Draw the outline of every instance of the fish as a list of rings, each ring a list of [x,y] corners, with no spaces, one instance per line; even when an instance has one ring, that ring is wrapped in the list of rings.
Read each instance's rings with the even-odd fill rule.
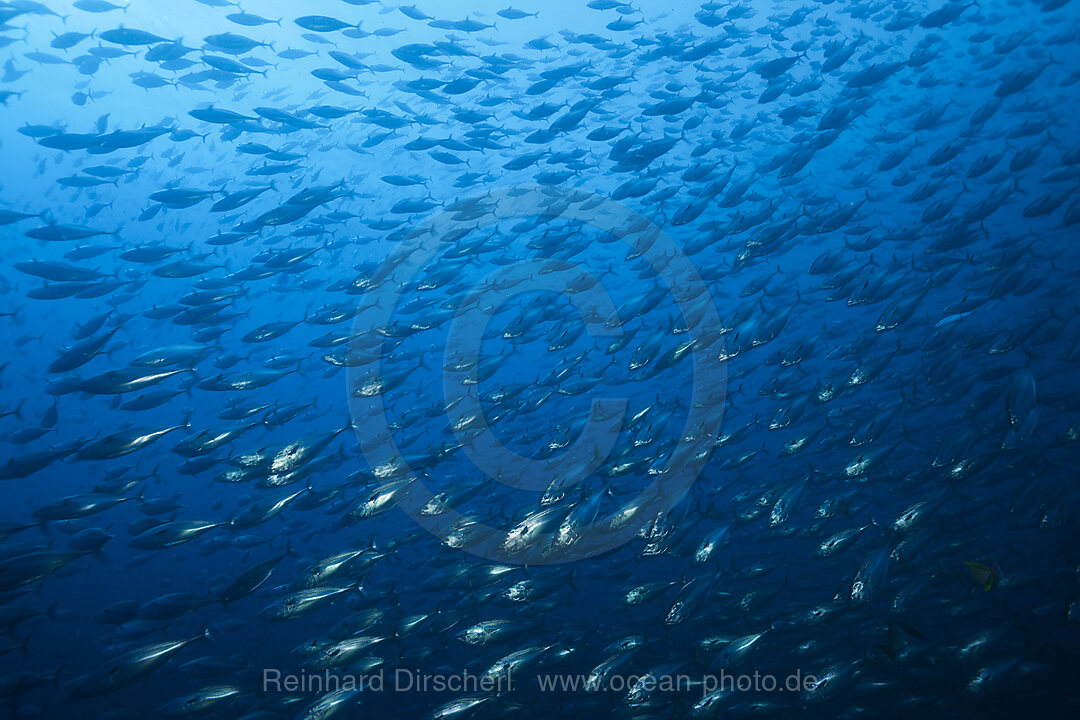
[[[172,657],[196,641],[211,638],[209,631],[205,629],[202,634],[189,639],[178,641],[167,641],[138,648],[127,653],[108,663],[94,672],[75,680],[65,696],[65,702],[74,702],[114,692],[143,678],[166,663]]]
[[[131,546],[140,549],[151,550],[168,548],[195,540],[216,528],[229,525],[225,522],[218,522],[179,520],[167,522],[151,527],[135,536],[131,542]]]
[[[0,694],[14,716],[176,717],[323,718],[394,712],[404,717],[711,717],[1019,713],[1076,706],[1077,691],[1062,676],[1080,615],[1075,589],[1078,494],[1068,474],[1080,445],[1075,227],[1080,226],[1080,147],[1075,138],[1078,4],[1067,0],[807,3],[581,1],[558,4],[310,3],[283,13],[265,3],[183,0],[156,19],[120,0],[0,0],[4,257],[0,327],[11,348],[0,362],[0,478],[6,490],[0,533]]]
[[[106,30],[98,33],[97,37],[101,40],[119,45],[130,46],[135,46],[152,45],[157,43],[170,42],[167,39],[149,32],[132,28],[121,28]]]
[[[293,552],[290,544],[281,556],[262,561],[243,571],[224,588],[220,595],[221,602],[226,604],[238,600],[255,592],[267,582],[279,564]]]

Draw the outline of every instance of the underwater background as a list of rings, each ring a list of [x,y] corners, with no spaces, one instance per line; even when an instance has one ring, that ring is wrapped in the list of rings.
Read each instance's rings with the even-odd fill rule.
[[[583,717],[662,718],[791,717],[1064,717],[1079,710],[1080,571],[1078,242],[1080,206],[1080,4],[1066,0],[714,2],[463,2],[146,0],[0,1],[0,295],[0,481],[0,699],[11,717],[410,718]]]

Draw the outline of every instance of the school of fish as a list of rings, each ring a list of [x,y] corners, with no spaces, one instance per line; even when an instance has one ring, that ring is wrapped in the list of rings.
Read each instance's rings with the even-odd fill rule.
[[[393,3],[388,0],[0,0],[0,231],[3,235],[0,398],[0,700],[12,718],[366,718],[386,713],[432,720],[565,717],[704,719],[754,717],[1065,717],[1080,710],[1080,489],[1072,477],[1080,455],[1080,4],[1066,0],[732,0],[687,4],[609,0]],[[378,680],[402,674],[465,679],[462,684],[389,691]],[[778,677],[780,687],[716,685],[723,675]],[[282,675],[320,682],[281,687]]]

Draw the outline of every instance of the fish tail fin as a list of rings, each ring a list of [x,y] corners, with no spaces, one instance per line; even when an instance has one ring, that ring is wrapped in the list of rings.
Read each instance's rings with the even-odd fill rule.
[[[991,565],[991,569],[995,574],[999,582],[1005,582],[1006,579],[997,561],[994,561]]]

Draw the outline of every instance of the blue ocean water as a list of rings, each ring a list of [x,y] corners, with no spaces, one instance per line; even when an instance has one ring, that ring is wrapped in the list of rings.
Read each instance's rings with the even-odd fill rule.
[[[1080,425],[1076,228],[1080,227],[1079,6],[1067,0],[637,3],[608,0],[508,6],[486,1],[397,5],[379,0],[0,1],[0,196],[4,353],[0,369],[0,697],[13,717],[407,718],[596,717],[1006,717],[1076,713],[1078,496],[1074,481]]]

